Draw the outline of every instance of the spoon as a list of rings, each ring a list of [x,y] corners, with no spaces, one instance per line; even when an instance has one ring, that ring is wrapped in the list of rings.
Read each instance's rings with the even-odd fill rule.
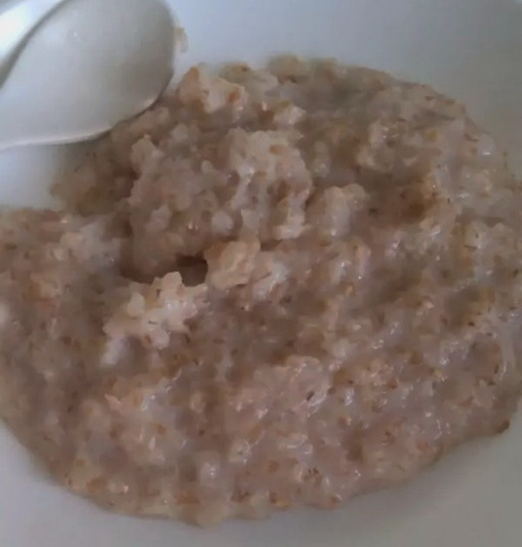
[[[66,0],[0,0],[0,85],[6,77],[18,54],[28,38],[41,21]]]
[[[139,113],[153,104],[169,82],[172,72],[175,41],[175,25],[173,15],[162,0],[67,0],[47,18],[29,39],[16,59],[0,92],[0,150],[22,145],[67,143],[91,139],[111,129],[114,125]]]

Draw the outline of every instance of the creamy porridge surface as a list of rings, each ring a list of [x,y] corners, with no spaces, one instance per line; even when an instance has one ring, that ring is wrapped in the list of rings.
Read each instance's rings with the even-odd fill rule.
[[[64,485],[118,511],[177,517],[204,525],[233,516],[258,517],[299,503],[332,508],[356,494],[409,479],[459,442],[506,429],[521,392],[522,193],[491,138],[467,118],[464,108],[424,86],[402,82],[376,71],[283,57],[259,72],[235,64],[216,77],[202,67],[190,69],[176,90],[166,95],[159,105],[102,140],[82,167],[55,190],[67,203],[62,212],[27,210],[5,212],[0,219],[0,415]]]

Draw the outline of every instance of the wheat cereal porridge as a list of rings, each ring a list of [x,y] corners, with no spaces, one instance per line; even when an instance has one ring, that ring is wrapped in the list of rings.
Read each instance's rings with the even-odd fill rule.
[[[298,504],[332,508],[353,496],[412,478],[459,442],[506,430],[521,393],[522,321],[522,192],[492,139],[469,120],[463,107],[425,86],[406,83],[372,70],[284,57],[257,71],[241,65],[228,66],[218,77],[202,66],[189,70],[176,90],[168,93],[157,106],[105,137],[78,171],[55,188],[66,204],[61,211],[23,210],[4,212],[0,219],[0,414],[62,484],[120,512],[174,517],[205,525],[233,516],[258,517]]]

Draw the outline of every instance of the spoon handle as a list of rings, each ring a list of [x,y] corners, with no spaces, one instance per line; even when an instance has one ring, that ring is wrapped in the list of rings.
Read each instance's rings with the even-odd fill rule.
[[[32,32],[45,17],[67,0],[9,0],[0,3],[0,86],[2,85],[27,39]]]

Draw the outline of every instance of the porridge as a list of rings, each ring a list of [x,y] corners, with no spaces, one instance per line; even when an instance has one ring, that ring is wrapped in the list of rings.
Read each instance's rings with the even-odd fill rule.
[[[461,441],[506,430],[521,393],[522,305],[522,193],[491,138],[470,121],[463,107],[422,85],[406,83],[379,72],[322,61],[302,61],[289,57],[275,60],[263,71],[234,64],[217,76],[202,67],[193,68],[157,106],[103,138],[77,172],[55,188],[65,205],[61,211],[23,210],[4,212],[0,218],[0,414],[62,484],[120,512],[173,517],[207,525],[233,516],[258,517],[301,503],[330,509],[357,494],[410,479]]]

